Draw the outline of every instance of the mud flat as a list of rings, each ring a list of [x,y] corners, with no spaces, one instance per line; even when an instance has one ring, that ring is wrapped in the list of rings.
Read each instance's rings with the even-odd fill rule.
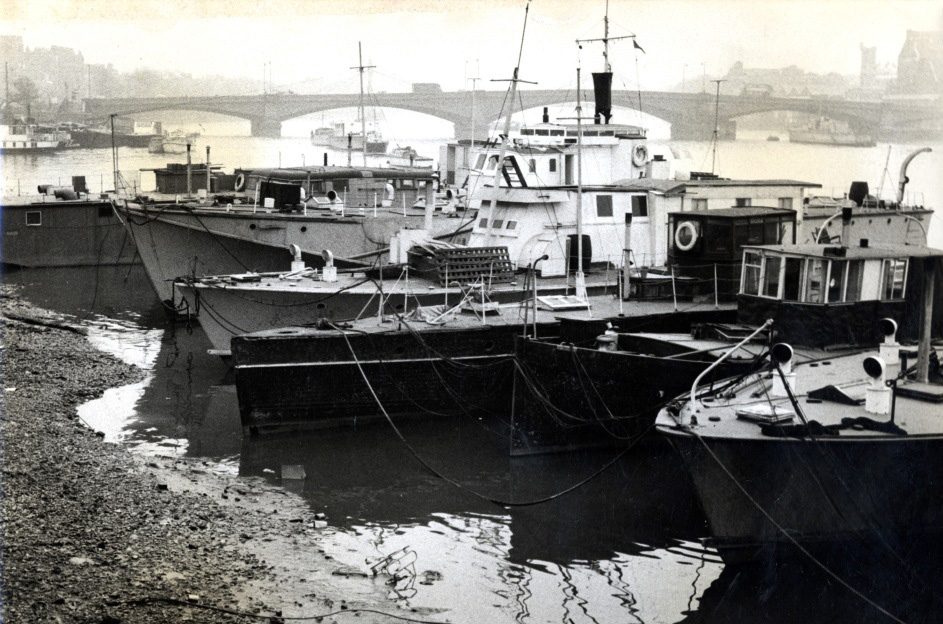
[[[329,519],[317,517],[299,498],[264,481],[214,474],[197,461],[168,457],[142,457],[104,440],[77,417],[76,407],[112,388],[141,380],[144,372],[93,348],[80,328],[51,313],[30,306],[6,286],[0,294],[2,389],[0,393],[0,507],[2,511],[2,602],[0,620],[6,623],[87,623],[124,624],[311,621],[338,622],[448,621],[448,614],[418,613],[387,599],[390,576],[370,574],[368,563],[355,569],[339,565],[319,545]]]

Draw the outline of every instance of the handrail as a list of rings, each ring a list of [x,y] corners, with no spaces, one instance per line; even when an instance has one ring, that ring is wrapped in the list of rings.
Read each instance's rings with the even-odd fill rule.
[[[748,336],[735,345],[698,375],[692,384],[689,401],[689,413],[693,416],[695,409],[695,398],[697,386],[703,377],[726,359],[735,351],[743,345],[753,339],[756,335],[772,326],[774,320],[768,319],[765,323]]]

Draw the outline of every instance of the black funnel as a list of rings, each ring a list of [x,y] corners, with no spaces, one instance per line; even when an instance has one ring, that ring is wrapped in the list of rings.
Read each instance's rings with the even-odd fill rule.
[[[594,90],[595,100],[595,116],[597,123],[601,114],[604,119],[604,123],[608,124],[611,118],[611,96],[612,72],[601,72],[599,73],[593,73]]]
[[[869,194],[869,187],[867,182],[863,181],[855,181],[851,183],[850,189],[848,194],[848,198],[860,207]]]

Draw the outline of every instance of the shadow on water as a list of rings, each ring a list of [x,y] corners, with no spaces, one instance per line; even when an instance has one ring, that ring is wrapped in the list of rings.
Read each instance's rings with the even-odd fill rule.
[[[736,623],[749,621],[882,623],[896,620],[915,623],[939,622],[943,602],[943,545],[936,541],[921,542],[893,555],[878,545],[839,548],[818,559],[827,566],[828,571],[804,557],[761,564],[727,566],[713,584],[703,593],[698,610],[684,618],[684,622]]]

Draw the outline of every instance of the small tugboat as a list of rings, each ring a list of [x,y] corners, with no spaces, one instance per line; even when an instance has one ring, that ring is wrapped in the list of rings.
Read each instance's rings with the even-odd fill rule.
[[[775,318],[787,308],[821,308],[823,313],[807,318],[804,325],[818,329],[808,335],[814,343],[841,324],[850,326],[837,336],[859,334],[870,323],[869,335],[884,337],[878,350],[796,363],[793,348],[784,342],[774,345],[770,364],[761,371],[704,386],[696,379],[689,392],[660,411],[655,425],[678,452],[692,478],[710,526],[712,544],[728,564],[803,556],[824,563],[829,554],[846,547],[865,548],[854,552],[905,552],[943,534],[943,499],[938,492],[943,476],[943,381],[931,338],[941,336],[940,298],[942,251],[913,246],[879,249],[861,246],[854,248],[831,247],[817,257],[775,249],[756,250],[754,269],[744,273],[745,287],[756,305],[756,317]],[[920,334],[916,349],[899,344],[898,335],[909,337]],[[766,287],[779,291],[778,298],[764,300]],[[830,327],[820,327],[823,320],[834,317]]]

